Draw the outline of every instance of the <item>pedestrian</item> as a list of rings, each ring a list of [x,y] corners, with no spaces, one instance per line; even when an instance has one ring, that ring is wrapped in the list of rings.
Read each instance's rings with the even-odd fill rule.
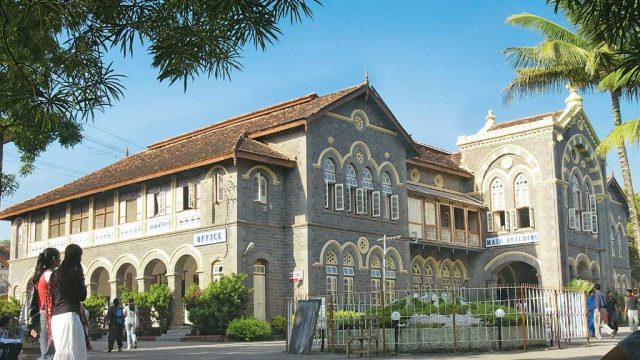
[[[117,342],[118,350],[119,352],[122,351],[123,344],[124,320],[124,314],[118,298],[114,298],[113,305],[109,308],[105,317],[104,323],[108,328],[108,352],[111,352],[113,350],[114,342]]]
[[[135,350],[137,347],[137,341],[136,330],[139,326],[138,311],[133,298],[128,298],[128,305],[124,308],[125,324],[125,328],[127,336],[127,349],[131,349],[133,347]]]
[[[38,297],[38,308],[40,311],[39,328],[31,330],[32,337],[39,337],[39,343],[41,356],[38,360],[49,360],[53,358],[55,351],[53,343],[49,341],[51,337],[47,325],[47,308],[51,306],[49,303],[49,284],[52,273],[60,264],[60,252],[54,248],[47,248],[39,254],[36,266],[34,278],[34,285],[36,288],[36,293],[33,295]]]
[[[9,337],[9,325],[11,318],[8,316],[4,316],[0,317],[0,339],[8,339]]]
[[[614,338],[618,331],[618,320],[617,301],[612,291],[608,291],[607,296],[607,319],[608,317],[607,325],[611,329],[610,338]]]
[[[82,249],[78,244],[69,244],[65,250],[65,257],[60,266],[52,273],[50,281],[50,299],[52,303],[52,310],[47,312],[47,316],[51,315],[50,326],[52,338],[56,348],[53,360],[87,360],[87,352],[84,329],[80,319],[81,303],[88,297],[81,265]]]
[[[593,290],[590,290],[586,301],[588,314],[588,328],[590,338],[595,336],[594,320],[595,302],[595,290],[591,289]]]
[[[625,312],[627,315],[629,326],[629,331],[633,332],[638,330],[638,311],[637,307],[638,303],[638,296],[634,295],[632,289],[626,289],[625,306]]]
[[[595,301],[594,320],[594,325],[595,335],[597,339],[601,339],[601,328],[607,325],[602,323],[607,317],[607,301],[606,296],[601,290],[600,284],[595,284],[594,287],[595,292],[594,297]]]

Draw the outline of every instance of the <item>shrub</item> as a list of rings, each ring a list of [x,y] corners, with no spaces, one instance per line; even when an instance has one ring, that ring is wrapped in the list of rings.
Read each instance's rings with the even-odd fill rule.
[[[16,318],[20,315],[21,306],[20,302],[14,298],[4,299],[0,300],[0,316],[8,316],[12,318]]]
[[[90,295],[83,303],[86,310],[88,311],[89,315],[90,331],[95,333],[96,332],[100,332],[104,316],[104,312],[107,308],[106,298],[105,297]]]
[[[584,291],[588,291],[592,289],[594,285],[591,281],[582,279],[575,278],[577,279],[572,279],[565,287],[569,290]]]
[[[229,323],[226,331],[226,335],[231,338],[245,341],[249,341],[267,338],[271,333],[270,324],[266,321],[253,318],[238,318]]]
[[[284,316],[280,315],[276,315],[272,318],[271,325],[273,329],[274,329],[276,333],[281,334],[283,334],[285,330],[286,324],[286,319]]]
[[[247,276],[246,274],[232,274],[229,276],[222,276],[219,281],[210,283],[205,290],[200,290],[195,287],[191,287],[185,296],[185,301],[186,307],[189,313],[188,317],[191,322],[200,335],[224,334],[230,321],[237,318],[241,317],[247,308],[253,289],[246,288],[243,283]]]
[[[155,320],[160,326],[160,330],[163,334],[168,329],[171,319],[170,305],[171,301],[171,292],[166,284],[152,284],[149,291],[141,292],[134,292],[123,290],[122,294],[122,298],[125,303],[129,298],[133,298],[139,311],[140,331],[141,335],[153,335],[152,324]]]

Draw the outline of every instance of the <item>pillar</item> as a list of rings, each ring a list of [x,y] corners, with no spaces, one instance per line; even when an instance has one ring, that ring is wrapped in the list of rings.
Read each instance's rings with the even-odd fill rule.
[[[184,324],[185,320],[185,315],[183,307],[183,303],[181,294],[182,288],[182,274],[175,273],[171,274],[167,273],[166,275],[167,281],[168,286],[171,291],[172,296],[171,303],[173,314],[171,322],[171,326],[180,326]]]
[[[137,284],[137,291],[140,292],[138,293],[143,292],[149,289],[151,280],[149,277],[141,276],[143,277],[140,277],[136,278]]]
[[[113,280],[114,281],[109,281],[110,289],[110,299],[112,303],[113,299],[118,298],[120,294],[119,295],[118,285],[117,281]]]

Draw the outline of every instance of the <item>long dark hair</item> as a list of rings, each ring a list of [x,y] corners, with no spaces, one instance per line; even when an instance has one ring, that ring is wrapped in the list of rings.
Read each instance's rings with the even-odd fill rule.
[[[35,274],[33,280],[33,284],[36,285],[40,278],[43,273],[47,270],[54,270],[53,268],[56,262],[60,257],[60,253],[57,249],[53,248],[46,248],[39,254],[35,270]]]
[[[52,275],[55,280],[53,281],[55,289],[59,291],[65,286],[72,284],[73,273],[79,272],[82,277],[83,277],[81,262],[82,250],[80,246],[76,244],[70,244],[65,249],[65,257],[61,264]]]

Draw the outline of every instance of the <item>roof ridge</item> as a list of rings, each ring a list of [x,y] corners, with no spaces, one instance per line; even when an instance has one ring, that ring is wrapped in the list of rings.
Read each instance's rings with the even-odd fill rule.
[[[288,100],[259,109],[258,110],[235,116],[219,122],[169,138],[148,145],[147,150],[151,150],[163,147],[170,144],[213,130],[231,125],[260,116],[265,115],[301,104],[307,103],[320,97],[315,92],[306,95]]]
[[[414,140],[415,143],[421,146],[435,150],[446,154],[452,155],[453,153],[453,152],[428,144],[423,143]]]
[[[543,113],[527,116],[522,117],[505,121],[501,122],[496,122],[496,125],[501,124],[505,124],[518,121],[544,116],[545,117],[551,115],[559,114],[565,111],[564,110],[564,109],[561,110],[551,111]]]

